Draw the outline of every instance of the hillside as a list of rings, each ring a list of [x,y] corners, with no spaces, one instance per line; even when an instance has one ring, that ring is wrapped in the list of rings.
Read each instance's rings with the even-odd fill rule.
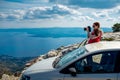
[[[17,73],[18,75],[24,68],[26,63],[30,60],[36,57],[25,57],[19,58],[5,55],[0,55],[0,79],[2,76],[2,74],[7,74],[12,75]]]

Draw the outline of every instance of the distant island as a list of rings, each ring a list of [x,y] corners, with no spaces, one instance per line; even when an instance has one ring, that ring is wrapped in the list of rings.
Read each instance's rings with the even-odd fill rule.
[[[54,27],[50,28],[19,28],[15,29],[17,28],[14,28],[10,29],[12,28],[6,29],[0,29],[0,32],[13,32],[26,33],[29,35],[27,36],[34,37],[48,38],[49,37],[54,38],[69,37],[67,38],[72,37],[86,37],[86,31],[85,33],[84,28],[80,27],[70,27],[72,28],[68,27],[64,27],[66,28],[62,27],[64,28],[58,27],[54,28]],[[110,32],[113,30],[110,28],[104,27],[101,29],[105,32]]]

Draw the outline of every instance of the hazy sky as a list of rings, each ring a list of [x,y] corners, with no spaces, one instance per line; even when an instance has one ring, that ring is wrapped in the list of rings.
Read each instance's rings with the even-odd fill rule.
[[[114,23],[119,22],[120,22],[120,0],[0,0],[0,28],[28,28],[50,27],[84,27],[88,25],[92,25],[93,22],[98,21],[100,22],[102,27],[111,27]]]

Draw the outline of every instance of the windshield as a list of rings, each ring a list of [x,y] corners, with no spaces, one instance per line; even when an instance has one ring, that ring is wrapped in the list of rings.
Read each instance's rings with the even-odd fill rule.
[[[81,47],[77,49],[71,52],[70,52],[62,57],[61,59],[56,66],[56,68],[62,67],[64,65],[72,61],[78,57],[86,52],[86,51],[85,47]]]

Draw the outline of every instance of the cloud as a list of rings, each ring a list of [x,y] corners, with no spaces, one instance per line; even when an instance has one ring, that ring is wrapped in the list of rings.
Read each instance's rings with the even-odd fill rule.
[[[17,9],[19,10],[14,10],[9,13],[0,13],[0,20],[4,20],[3,21],[7,20],[16,21],[17,19],[17,21],[21,20],[19,21],[30,20],[43,20],[44,22],[45,18],[47,20],[66,20],[79,21],[83,22],[81,21],[90,21],[101,20],[112,21],[119,20],[118,16],[119,17],[120,16],[119,12],[120,14],[120,6],[115,7],[110,9],[104,9],[98,10],[100,9],[84,8],[77,8],[77,9],[73,7],[62,5],[58,4],[60,5],[46,6],[34,7],[23,10]],[[88,11],[89,10],[91,11]]]
[[[109,16],[108,12],[104,11],[100,12],[92,12],[92,15],[97,18],[105,18],[109,17]]]
[[[74,16],[70,17],[72,21],[73,20],[82,22],[85,21],[93,21],[94,19],[95,18],[90,18],[92,17],[81,15],[83,16]]]
[[[101,9],[106,8],[110,8],[114,7],[118,5],[120,5],[120,0],[1,0],[3,1],[14,2],[28,4],[33,4],[48,3],[55,3],[53,4],[57,3],[60,4],[64,4],[69,5],[82,7],[93,8]]]
[[[24,2],[21,0],[2,0],[4,1],[15,2]]]
[[[110,17],[105,20],[107,21],[115,21],[117,19],[113,18]]]
[[[63,16],[78,15],[78,16],[82,15],[82,13],[74,9],[67,7],[68,6],[58,5],[57,6],[55,5],[51,7],[34,7],[27,10],[14,10],[12,14],[10,13],[11,14],[7,14],[1,13],[0,15],[0,19],[7,20],[14,20],[19,19],[22,20],[20,19],[25,20],[40,19],[44,19],[57,18],[61,18]]]
[[[33,3],[31,4],[42,3],[46,3],[47,2],[48,4],[49,0],[4,0],[2,1],[14,2],[21,3],[30,4]]]
[[[116,6],[120,4],[120,0],[63,0],[65,1],[61,0],[57,0],[59,2],[57,3],[70,5],[83,7],[92,8],[97,8],[101,9],[106,8],[111,8]],[[49,0],[51,2],[56,2],[56,0]]]
[[[120,21],[120,16],[118,18]]]
[[[107,9],[97,10],[91,13],[91,15],[97,19],[103,19],[107,21],[116,21],[120,19],[118,18],[120,15],[120,6],[116,6],[116,7],[109,9]]]
[[[24,17],[26,19],[41,19],[52,18],[56,16],[56,14],[61,15],[59,16],[69,15],[67,14],[72,14],[73,11],[67,7],[66,6],[58,5],[59,6],[47,7],[36,7],[29,9],[26,13]],[[71,12],[70,13],[70,11],[71,11]]]
[[[111,9],[106,10],[104,10],[110,14],[120,14],[120,6],[116,6],[118,7],[115,7]]]
[[[0,13],[0,20],[9,20],[13,21],[14,20],[18,20],[23,19],[23,17],[25,13],[23,10],[15,10],[13,11],[11,12],[13,13]]]
[[[106,9],[107,7],[107,9],[115,7],[119,5],[120,5],[120,0],[0,0],[1,1],[9,2],[18,3],[24,4],[39,5],[51,5],[51,3],[56,4],[56,3],[69,6],[76,6],[74,7],[78,6],[76,7],[89,8],[102,9]]]
[[[10,14],[6,17],[9,21],[10,20],[20,19],[20,15]]]
[[[4,19],[4,17],[5,19],[7,15],[2,13],[0,13],[0,20]]]
[[[2,14],[1,12],[0,16],[0,20],[10,20],[11,21],[16,20],[21,18],[21,16],[16,14],[12,14],[6,15],[8,14]]]

